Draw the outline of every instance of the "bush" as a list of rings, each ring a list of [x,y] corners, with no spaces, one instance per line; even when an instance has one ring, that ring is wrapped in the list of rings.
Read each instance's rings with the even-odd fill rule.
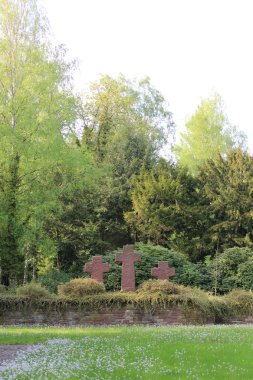
[[[58,288],[58,294],[61,296],[74,297],[81,298],[79,297],[84,297],[88,295],[93,295],[105,292],[105,285],[93,279],[89,278],[78,278],[72,280],[67,283],[59,285]]]
[[[231,306],[235,315],[252,314],[253,310],[253,294],[251,291],[247,291],[242,289],[234,289],[223,297],[227,304]]]
[[[151,268],[156,267],[159,261],[168,261],[169,267],[175,267],[176,271],[176,275],[172,279],[177,283],[182,283],[188,285],[187,281],[184,277],[183,281],[180,281],[180,276],[184,275],[185,269],[184,271],[185,266],[193,266],[196,264],[191,264],[186,257],[186,256],[180,253],[173,250],[170,250],[161,246],[156,246],[149,244],[145,244],[139,243],[134,246],[134,250],[138,252],[141,256],[141,262],[135,264],[136,281],[136,285],[138,286],[151,277]],[[122,251],[122,248],[120,250],[109,252],[104,256],[104,261],[110,263],[110,272],[105,274],[105,286],[107,290],[111,291],[120,290],[121,286],[121,265],[116,263],[115,262],[115,256],[117,253]]]
[[[222,253],[220,255],[218,259],[218,274],[219,272],[218,282],[220,293],[225,293],[232,290],[233,288],[244,287],[251,287],[252,283],[249,280],[249,274],[250,266],[252,269],[253,252],[250,248],[241,247],[243,248],[236,247],[227,249]]]
[[[253,289],[253,275],[252,277],[253,269],[253,257],[250,257],[247,261],[242,263],[238,265],[237,278],[238,276],[238,282],[241,287],[245,289]]]
[[[50,293],[55,293],[56,295],[57,291],[58,285],[68,282],[74,277],[64,272],[54,269],[49,272],[38,277],[38,281],[50,291]]]
[[[242,289],[233,289],[233,290],[224,296],[224,299],[237,303],[245,305],[246,304],[253,304],[253,294],[251,291],[247,291]]]
[[[51,298],[52,296],[48,290],[39,283],[33,282],[26,284],[17,288],[16,290],[16,294],[19,296],[21,296],[35,299],[36,298]]]
[[[146,293],[151,294],[155,293],[164,294],[180,294],[182,291],[183,286],[177,285],[167,280],[154,280],[150,279],[142,283],[141,285],[137,291],[139,293]]]
[[[194,263],[189,262],[181,267],[177,268],[176,272],[176,276],[173,278],[175,282],[186,286],[199,287],[204,290],[209,291],[212,289],[212,273],[210,269],[206,263],[200,263],[202,262]]]

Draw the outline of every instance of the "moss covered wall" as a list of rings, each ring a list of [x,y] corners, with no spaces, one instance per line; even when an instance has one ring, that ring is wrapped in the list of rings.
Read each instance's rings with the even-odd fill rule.
[[[79,310],[72,308],[60,311],[52,310],[39,310],[27,308],[23,308],[19,310],[3,311],[0,312],[0,325],[31,325],[36,324],[73,326],[78,325],[118,325],[122,324],[131,325],[148,325],[153,324],[164,325],[187,324],[191,324],[214,323],[214,319],[210,317],[207,321],[203,316],[202,313],[195,310],[185,312],[178,305],[164,310],[157,310],[153,312],[139,309],[128,306],[127,307],[115,308],[103,308],[97,311],[84,309]]]

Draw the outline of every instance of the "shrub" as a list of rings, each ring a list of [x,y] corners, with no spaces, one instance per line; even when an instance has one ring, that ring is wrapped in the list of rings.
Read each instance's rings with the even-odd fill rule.
[[[252,263],[253,257],[253,252],[250,248],[241,247],[243,248],[235,247],[227,249],[222,253],[220,255],[218,261],[218,269],[219,275],[218,282],[221,293],[230,291],[234,288],[243,287],[249,287],[253,284],[249,281],[244,284],[244,280],[249,279],[249,273],[246,273],[253,267]]]
[[[169,266],[175,268],[176,272],[175,276],[171,280],[172,282],[187,286],[199,287],[209,291],[212,287],[212,268],[210,268],[204,263],[191,263],[184,254],[161,246],[157,246],[150,244],[136,243],[133,249],[141,255],[141,262],[135,264],[136,281],[136,285],[139,286],[145,281],[151,278],[151,269],[157,266],[159,261],[168,261]],[[102,259],[110,264],[110,272],[105,274],[105,286],[108,291],[118,291],[121,287],[121,265],[115,263],[115,254],[123,250],[121,248],[120,250],[108,252]]]
[[[78,278],[72,280],[67,283],[59,285],[58,288],[58,294],[61,296],[74,297],[81,298],[79,297],[84,297],[88,295],[93,295],[105,292],[105,285],[93,279],[89,278]]]
[[[182,292],[182,288],[184,287],[175,284],[167,280],[154,280],[150,279],[142,283],[138,290],[138,293],[146,293],[151,294],[155,293],[164,294],[179,294]]]
[[[173,280],[178,283],[187,286],[199,287],[207,291],[210,291],[212,287],[212,273],[209,267],[205,263],[197,262],[199,263],[194,263],[188,262],[190,263],[185,264],[181,267],[176,268],[176,274]]]
[[[50,293],[55,293],[56,295],[57,291],[58,285],[68,282],[72,279],[73,276],[64,272],[54,269],[47,273],[39,276],[38,279],[38,281],[50,291]]]
[[[251,291],[247,291],[242,289],[234,289],[223,297],[227,300],[229,301],[243,305],[245,305],[249,304],[253,305],[253,294]]]
[[[176,271],[176,275],[172,279],[177,283],[182,283],[188,286],[187,278],[186,280],[185,276],[181,282],[181,277],[185,272],[185,266],[193,266],[196,264],[191,264],[188,260],[186,256],[180,253],[173,250],[170,250],[161,246],[156,246],[149,244],[136,243],[133,249],[138,252],[141,256],[141,262],[135,264],[136,282],[137,286],[138,286],[151,277],[151,268],[156,267],[159,261],[168,261],[169,267],[175,267]],[[108,252],[104,257],[104,261],[110,263],[110,272],[105,274],[105,285],[107,290],[111,291],[120,290],[121,286],[121,265],[115,263],[115,254],[122,251],[121,248],[120,250]]]
[[[18,296],[22,296],[35,299],[36,298],[51,298],[52,296],[48,290],[39,283],[33,282],[26,284],[21,286],[16,289],[16,293]]]
[[[253,294],[251,291],[247,291],[242,289],[235,289],[223,296],[223,298],[227,305],[231,310],[233,315],[236,316],[248,315],[248,314],[252,315],[253,311]]]
[[[253,257],[250,257],[247,261],[239,264],[238,267],[237,275],[238,279],[238,282],[241,287],[245,289],[252,289],[253,287],[253,275],[252,277],[253,269]]]

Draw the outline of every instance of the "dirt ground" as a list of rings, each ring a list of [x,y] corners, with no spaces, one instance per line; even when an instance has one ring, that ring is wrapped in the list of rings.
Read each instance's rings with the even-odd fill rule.
[[[18,352],[21,351],[25,351],[31,346],[27,345],[0,345],[0,366],[4,361],[14,359]]]

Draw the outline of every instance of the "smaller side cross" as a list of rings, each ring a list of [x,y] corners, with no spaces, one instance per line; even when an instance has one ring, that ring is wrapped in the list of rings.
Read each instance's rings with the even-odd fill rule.
[[[92,259],[92,263],[86,263],[84,268],[84,272],[85,271],[91,274],[91,278],[96,280],[99,282],[103,283],[103,273],[105,272],[109,272],[109,264],[107,263],[103,263],[102,260],[102,256],[93,256]]]
[[[160,280],[167,280],[171,277],[175,275],[175,268],[170,268],[167,261],[162,261],[158,262],[158,267],[154,268],[151,269],[151,275],[158,278]]]

